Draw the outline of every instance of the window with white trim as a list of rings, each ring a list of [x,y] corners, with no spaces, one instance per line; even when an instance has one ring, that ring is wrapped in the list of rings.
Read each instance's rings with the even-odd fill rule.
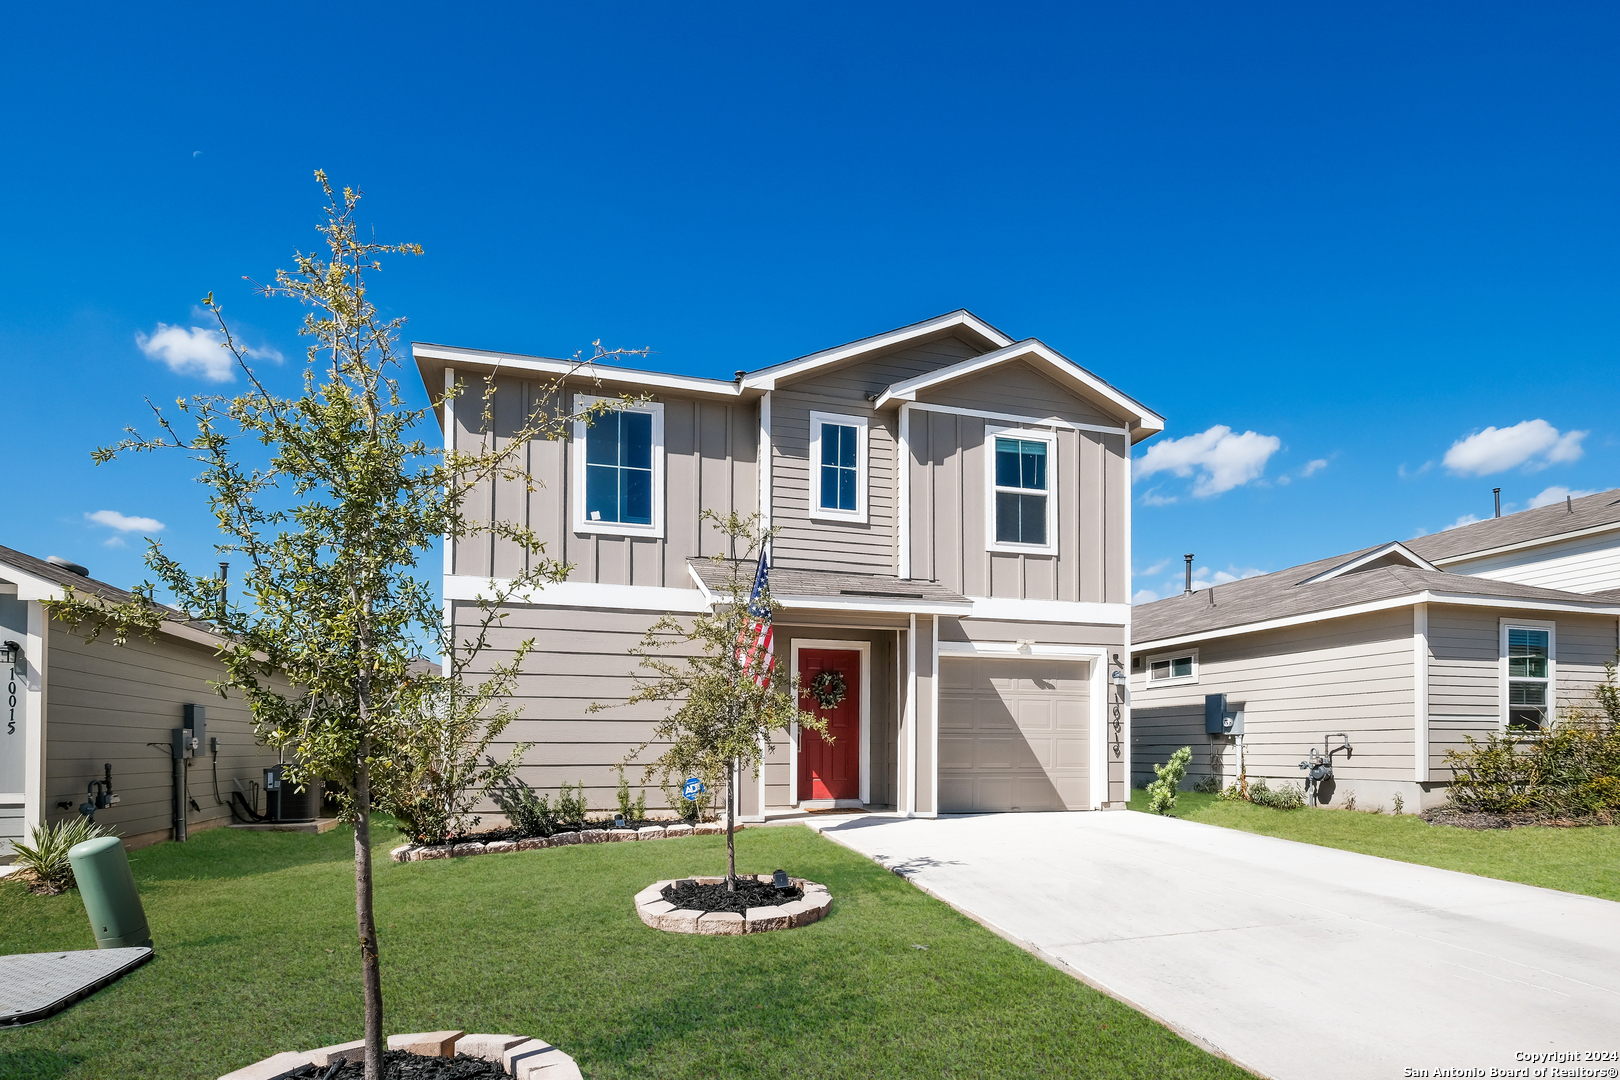
[[[852,415],[810,412],[810,449],[809,504],[811,518],[865,522],[867,518],[868,426],[866,418]]]
[[[990,460],[987,464],[988,498],[988,546],[990,550],[1048,553],[1055,551],[1055,474],[1056,440],[1051,432],[1017,429],[1000,429],[987,426],[986,435]]]
[[[1147,658],[1147,685],[1151,687],[1184,683],[1194,683],[1198,681],[1197,667],[1198,663],[1198,650],[1188,650],[1186,651],[1160,654]]]
[[[645,403],[596,413],[590,423],[575,421],[574,507],[576,531],[624,535],[663,535],[663,408],[661,403]],[[579,394],[575,407],[582,411],[599,399]]]
[[[1541,731],[1551,726],[1554,700],[1553,673],[1554,653],[1554,629],[1552,624],[1516,625],[1503,621],[1502,640],[1505,690],[1504,711],[1507,729],[1515,731]]]

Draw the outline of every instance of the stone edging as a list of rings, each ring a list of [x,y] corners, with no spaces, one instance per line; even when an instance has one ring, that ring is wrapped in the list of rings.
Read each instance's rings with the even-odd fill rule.
[[[652,840],[698,835],[724,835],[724,823],[703,823],[695,826],[683,824],[645,826],[638,829],[594,829],[560,833],[547,837],[533,837],[515,841],[469,842],[455,844],[429,845],[406,844],[391,850],[390,857],[395,863],[508,852],[537,850],[574,844]],[[745,826],[739,822],[734,830],[742,830]]]
[[[800,927],[821,920],[830,908],[831,898],[826,886],[798,878],[789,878],[791,882],[803,891],[804,898],[781,905],[749,908],[744,916],[729,912],[701,912],[689,909],[679,909],[662,898],[662,890],[680,878],[655,882],[635,896],[636,913],[647,926],[668,932],[707,935],[739,935]],[[725,877],[697,877],[692,879],[700,884],[718,884],[725,882]],[[772,875],[758,875],[758,881],[767,882],[773,881]]]
[[[519,1080],[582,1080],[580,1070],[572,1057],[542,1040],[519,1035],[467,1034],[461,1031],[446,1030],[388,1036],[387,1045],[390,1050],[404,1050],[425,1057],[452,1057],[459,1053],[501,1064],[507,1074]],[[218,1080],[275,1080],[291,1070],[307,1065],[328,1068],[336,1061],[364,1059],[363,1039],[309,1051],[280,1053],[222,1076]]]

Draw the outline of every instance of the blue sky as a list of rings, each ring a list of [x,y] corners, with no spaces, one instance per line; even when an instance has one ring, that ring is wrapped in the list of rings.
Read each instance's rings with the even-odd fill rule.
[[[211,524],[186,461],[142,459],[94,467],[88,452],[146,417],[144,402],[226,387],[161,360],[209,290],[290,389],[301,353],[295,306],[252,297],[243,276],[265,279],[316,238],[315,167],[366,191],[363,216],[385,239],[421,241],[427,256],[387,268],[374,295],[417,339],[558,356],[590,345],[650,346],[659,369],[725,376],[965,306],[1018,338],[1036,335],[1167,416],[1167,434],[1142,445],[1134,524],[1136,589],[1178,590],[1181,553],[1197,552],[1202,580],[1267,570],[1489,514],[1494,485],[1513,509],[1545,493],[1620,485],[1615,395],[1620,14],[1599,4],[1069,5],[768,7],[351,5],[6,10],[1,129],[9,167],[0,171],[0,354],[9,478],[0,544],[73,558],[117,584],[142,580],[141,535],[152,532],[202,567],[213,564]]]

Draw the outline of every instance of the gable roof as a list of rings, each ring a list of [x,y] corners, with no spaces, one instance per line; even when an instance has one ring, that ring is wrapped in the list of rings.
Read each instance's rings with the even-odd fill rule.
[[[1414,568],[1433,571],[1440,569],[1412,552],[1404,545],[1398,542],[1392,542],[1369,549],[1326,571],[1300,583],[1311,584],[1359,571],[1370,564],[1386,558],[1399,560]]]
[[[1108,383],[1037,339],[1030,338],[890,386],[876,400],[873,407],[881,409],[889,403],[917,401],[918,395],[936,387],[975,376],[1007,363],[1028,362],[1055,381],[1126,419],[1132,444],[1163,430],[1165,420]]]
[[[63,567],[8,547],[0,546],[0,577],[19,585],[19,595],[24,599],[63,599],[68,587],[79,593],[93,595],[114,604],[122,604],[133,598],[134,593],[98,579],[78,574]],[[162,624],[163,631],[184,639],[205,645],[218,645],[222,639],[208,623],[195,620],[183,621],[167,619]],[[177,615],[183,615],[179,610],[160,604]]]
[[[1573,536],[1620,530],[1620,488],[1587,496],[1470,524],[1408,541],[1408,548],[1439,565],[1551,542]]]
[[[959,310],[751,372],[742,379],[742,386],[749,389],[773,390],[779,381],[798,377],[819,369],[854,361],[865,356],[955,334],[977,344],[988,351],[1012,345],[1012,338],[964,309]]]
[[[1332,576],[1327,572],[1390,548],[1385,544],[1279,571],[1141,605],[1132,610],[1132,648],[1152,648],[1356,613],[1429,601],[1498,607],[1578,611],[1620,615],[1620,604],[1613,600],[1465,575],[1400,566],[1385,566]]]

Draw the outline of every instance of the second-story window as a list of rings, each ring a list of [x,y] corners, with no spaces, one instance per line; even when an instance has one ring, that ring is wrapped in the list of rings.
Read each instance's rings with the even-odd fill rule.
[[[867,422],[865,418],[847,415],[813,412],[810,416],[809,493],[810,515],[814,518],[867,521]]]
[[[1052,459],[1055,447],[1050,436],[1044,433],[1003,431],[989,431],[992,460],[989,471],[991,483],[990,532],[992,550],[1052,551],[1053,472]]]
[[[598,413],[589,425],[576,421],[575,523],[576,531],[642,535],[662,535],[662,404],[654,403]],[[584,410],[594,399],[581,395],[576,406]]]

